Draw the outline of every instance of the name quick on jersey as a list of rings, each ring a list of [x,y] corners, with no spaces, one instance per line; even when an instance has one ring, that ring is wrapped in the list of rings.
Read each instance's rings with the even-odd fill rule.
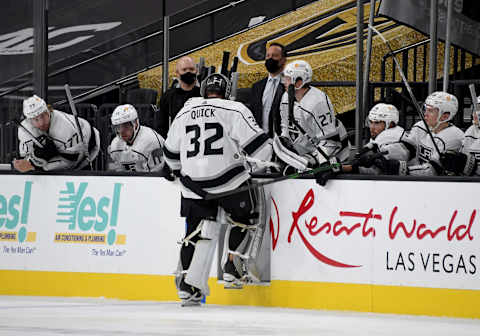
[[[196,109],[192,110],[191,115],[191,119],[195,119],[201,117],[215,117],[214,112],[215,109],[213,108],[198,108],[200,109]]]

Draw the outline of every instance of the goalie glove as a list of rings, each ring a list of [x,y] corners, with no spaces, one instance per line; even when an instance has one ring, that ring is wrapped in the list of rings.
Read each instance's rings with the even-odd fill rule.
[[[48,161],[54,157],[59,155],[58,149],[56,147],[54,143],[50,138],[46,138],[45,144],[41,147],[34,143],[33,146],[34,148],[33,153],[36,158],[41,159]]]

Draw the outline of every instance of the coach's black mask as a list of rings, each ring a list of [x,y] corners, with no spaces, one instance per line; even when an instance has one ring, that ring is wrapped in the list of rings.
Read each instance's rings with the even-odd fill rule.
[[[180,80],[184,82],[185,84],[190,85],[194,83],[196,79],[196,74],[191,72],[187,72],[181,75],[180,76]]]
[[[275,73],[279,70],[280,70],[279,60],[276,60],[272,58],[268,58],[265,62],[265,66],[268,72],[271,73]]]

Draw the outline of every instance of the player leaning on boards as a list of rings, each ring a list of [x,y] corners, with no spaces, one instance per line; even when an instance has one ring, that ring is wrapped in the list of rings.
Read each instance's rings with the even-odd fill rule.
[[[47,106],[44,100],[35,95],[23,101],[23,113],[26,119],[21,122],[18,127],[19,153],[22,159],[14,160],[13,165],[15,169],[21,172],[26,172],[34,170],[46,171],[63,170],[79,170],[86,167],[98,154],[100,146],[100,139],[98,130],[93,127],[84,118],[78,118],[79,124],[83,133],[83,144],[76,124],[75,117]]]
[[[109,169],[120,171],[155,172],[161,171],[164,165],[163,152],[164,139],[159,134],[149,127],[141,125],[135,107],[129,104],[117,106],[113,112],[111,118],[112,129],[117,136],[112,140],[111,144],[108,148],[108,152],[114,164]]]
[[[447,152],[458,152],[461,146],[464,133],[457,127],[450,122],[456,114],[458,109],[458,103],[457,99],[454,95],[444,92],[434,92],[427,97],[424,106],[424,117],[435,142],[432,142],[432,138],[424,126],[423,121],[417,122],[407,134],[406,132],[402,140],[409,150],[412,160],[408,162],[400,160],[388,159],[381,157],[375,161],[375,165],[387,174],[398,175],[411,175],[422,176],[443,175],[449,173],[442,164],[440,158]]]
[[[410,154],[404,143],[401,140],[405,132],[403,128],[397,125],[399,120],[399,112],[396,107],[390,104],[378,103],[369,111],[368,121],[371,137],[367,145],[360,150],[352,164],[342,166],[342,171],[346,173],[377,174],[385,173],[374,165],[375,161],[381,157],[388,159],[402,160],[404,161],[408,160]]]
[[[275,136],[273,146],[276,154],[285,163],[301,171],[314,167],[331,160],[345,161],[349,157],[350,147],[346,130],[342,123],[335,117],[335,113],[329,97],[322,91],[310,85],[313,73],[310,65],[302,60],[297,60],[288,64],[283,71],[283,81],[287,90],[283,95],[280,107],[281,121],[281,137]]]
[[[199,304],[204,295],[209,295],[208,279],[219,234],[220,226],[216,219],[220,207],[228,213],[230,225],[225,238],[229,247],[224,251],[229,254],[223,259],[224,281],[237,284],[245,274],[233,264],[233,254],[243,253],[237,251],[247,234],[246,230],[254,227],[253,223],[258,216],[253,212],[256,206],[254,197],[250,190],[214,200],[204,200],[199,194],[206,191],[212,194],[233,190],[248,183],[250,176],[242,159],[244,153],[257,159],[268,160],[272,153],[271,143],[267,135],[257,124],[250,110],[242,103],[228,100],[230,93],[231,83],[223,74],[212,74],[203,81],[201,87],[202,97],[191,98],[177,115],[172,124],[165,142],[165,158],[167,163],[174,172],[181,174],[182,186],[181,216],[186,217],[187,226],[186,235],[182,242],[180,254],[181,271],[176,280],[179,297],[184,305]]]

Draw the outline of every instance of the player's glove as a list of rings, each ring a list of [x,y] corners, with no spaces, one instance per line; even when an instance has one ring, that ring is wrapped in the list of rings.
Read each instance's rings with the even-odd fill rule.
[[[473,171],[476,166],[475,156],[473,155],[461,153],[461,152],[448,151],[440,155],[440,161],[444,169],[451,172],[455,173],[457,175],[463,174],[468,176],[472,174]]]
[[[374,143],[371,143],[366,146],[355,156],[355,160],[354,164],[358,167],[362,167],[369,168],[374,164],[375,160],[381,156],[383,154],[379,152],[378,145]]]
[[[33,153],[36,158],[44,159],[44,160],[48,161],[52,158],[59,155],[59,154],[58,150],[53,142],[50,138],[47,138],[45,144],[41,147],[35,144],[33,145],[34,149]]]
[[[314,175],[317,183],[322,186],[325,186],[329,179],[333,178],[334,177],[337,175],[339,171],[338,171],[337,167],[335,167],[335,171],[331,169],[327,169],[329,170],[319,172]],[[320,166],[320,167],[324,166],[327,167],[331,167],[331,165],[327,163]]]
[[[376,158],[375,162],[374,160],[374,165],[381,170],[383,174],[390,175],[407,175],[408,171],[405,161],[394,160],[392,159],[386,159],[383,155],[381,156]]]

